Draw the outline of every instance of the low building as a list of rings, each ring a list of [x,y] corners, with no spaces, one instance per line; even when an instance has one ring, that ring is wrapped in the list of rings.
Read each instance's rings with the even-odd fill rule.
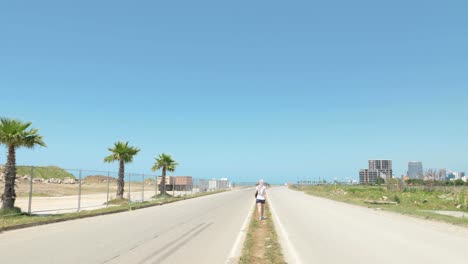
[[[191,176],[166,176],[166,190],[170,191],[175,190],[191,190],[193,185],[193,180]],[[162,181],[162,176],[158,176],[158,182],[159,188],[161,191]]]
[[[214,190],[218,189],[218,181],[216,179],[212,179],[208,181],[208,190]]]
[[[183,186],[191,186],[193,184],[191,176],[175,176],[174,179],[175,182],[173,183],[176,185]]]
[[[225,189],[230,188],[230,183],[227,178],[221,178],[218,183],[218,188],[221,189]]]
[[[166,181],[166,185],[172,185],[174,180],[172,176],[166,176],[165,183]],[[160,185],[162,184],[162,176],[158,176],[157,179],[157,184]]]

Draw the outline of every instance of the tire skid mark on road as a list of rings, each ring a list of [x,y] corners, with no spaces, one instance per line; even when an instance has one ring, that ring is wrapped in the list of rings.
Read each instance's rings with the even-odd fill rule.
[[[125,254],[136,249],[149,241],[154,239],[171,231],[175,228],[186,225],[187,224],[194,221],[194,220],[202,218],[206,215],[226,205],[224,203],[220,203],[215,206],[203,211],[200,215],[188,219],[183,221],[177,222],[165,229],[149,238],[144,239],[137,242],[132,245],[128,246],[123,249],[124,253]],[[103,264],[108,263],[117,258],[121,256],[123,254],[119,254],[117,255],[112,257],[104,261]],[[236,200],[237,196],[234,197],[228,200],[228,202],[231,201]]]
[[[155,252],[151,255],[150,255],[138,264],[145,263],[160,263],[167,258],[176,252],[184,245],[191,241],[194,238],[213,224],[214,223],[201,223],[187,232],[179,236],[175,239],[169,242],[162,246],[162,250]],[[179,240],[184,237],[187,237],[178,243],[175,242]],[[161,255],[156,259],[152,259],[158,256]]]
[[[132,245],[133,246],[128,247],[124,254],[128,254],[127,253],[136,249],[145,244],[149,241],[156,239],[162,234],[169,232],[174,227],[178,225],[173,225],[172,227],[162,232],[163,233],[153,235],[152,238],[139,241],[139,242]],[[103,262],[103,264],[111,262],[117,258],[118,258],[123,254],[118,254]],[[203,225],[203,223],[196,226],[191,229],[186,233],[181,236],[183,236],[190,233],[198,228]],[[164,248],[180,239],[180,237],[177,238],[168,243],[161,247]],[[186,223],[181,223],[179,224],[183,225]]]
[[[220,203],[201,211],[200,214],[194,217],[191,217],[182,221],[177,222],[171,225],[165,229],[150,237],[141,240],[120,250],[120,254],[112,257],[103,262],[103,264],[111,262],[120,257],[126,254],[131,251],[133,251],[143,245],[150,241],[159,237],[179,227],[184,226],[199,219],[201,219],[215,211],[220,208],[226,206],[224,201]],[[238,196],[243,195],[240,193],[235,193],[234,197],[229,198],[227,202],[233,201],[238,199]],[[175,204],[177,210],[181,210],[177,207],[183,206],[181,202],[180,204]],[[170,242],[173,243],[179,239],[175,239],[177,240]],[[166,245],[161,248],[167,247]],[[189,234],[191,230],[190,229]],[[224,193],[219,193],[222,194]]]
[[[115,259],[118,259],[116,258],[120,257],[119,253],[118,255],[111,257],[111,258],[104,261],[103,264],[106,263],[108,263]]]

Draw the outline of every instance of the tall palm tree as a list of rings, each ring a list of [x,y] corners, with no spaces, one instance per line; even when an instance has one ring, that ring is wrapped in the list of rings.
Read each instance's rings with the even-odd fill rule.
[[[16,169],[16,149],[22,147],[33,148],[37,145],[45,147],[47,145],[43,142],[43,138],[38,133],[38,129],[30,128],[31,122],[27,122],[25,123],[19,120],[4,118],[0,118],[0,144],[6,145],[7,149],[7,162],[5,170],[5,183],[4,192],[1,197],[2,201],[2,209],[10,209],[14,208],[16,197],[15,189]]]
[[[162,169],[162,177],[161,181],[162,185],[161,195],[166,195],[166,171],[170,171],[171,172],[175,171],[176,166],[180,165],[176,162],[176,161],[172,159],[171,155],[162,153],[158,156],[160,157],[155,157],[155,163],[152,168],[152,171],[156,171],[160,169]]]
[[[123,199],[124,187],[124,183],[125,163],[129,163],[133,161],[133,157],[140,151],[140,149],[128,145],[129,141],[125,142],[119,141],[114,143],[114,147],[108,149],[112,154],[104,158],[104,162],[111,163],[115,161],[119,161],[118,181],[117,179],[118,186],[116,196],[117,199]]]

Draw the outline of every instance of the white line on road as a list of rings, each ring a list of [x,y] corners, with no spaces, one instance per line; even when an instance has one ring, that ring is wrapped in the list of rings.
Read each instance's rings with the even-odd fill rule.
[[[286,262],[289,263],[302,264],[301,260],[299,258],[295,249],[290,241],[288,236],[273,206],[273,204],[270,199],[269,205],[271,212],[272,215],[274,219],[273,223],[278,230],[278,232],[285,257]]]
[[[241,254],[242,246],[246,236],[248,227],[253,211],[251,208],[248,213],[243,223],[239,233],[225,263],[228,264],[236,263],[236,258],[238,258]]]

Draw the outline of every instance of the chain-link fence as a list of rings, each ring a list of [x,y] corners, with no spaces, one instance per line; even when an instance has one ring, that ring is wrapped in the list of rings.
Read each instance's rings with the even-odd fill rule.
[[[118,172],[77,169],[63,169],[56,167],[16,166],[16,178],[14,182],[14,188],[16,196],[15,206],[21,208],[22,212],[37,214],[58,214],[103,208],[116,205],[118,186]],[[131,204],[156,200],[161,192],[162,182],[161,176],[155,175],[126,172],[124,176],[123,197]],[[166,176],[166,193],[175,197],[191,195],[202,192],[216,191],[231,188],[231,183],[225,179],[200,179],[187,176]],[[4,193],[12,181],[9,177],[7,166],[0,166],[0,192]]]

